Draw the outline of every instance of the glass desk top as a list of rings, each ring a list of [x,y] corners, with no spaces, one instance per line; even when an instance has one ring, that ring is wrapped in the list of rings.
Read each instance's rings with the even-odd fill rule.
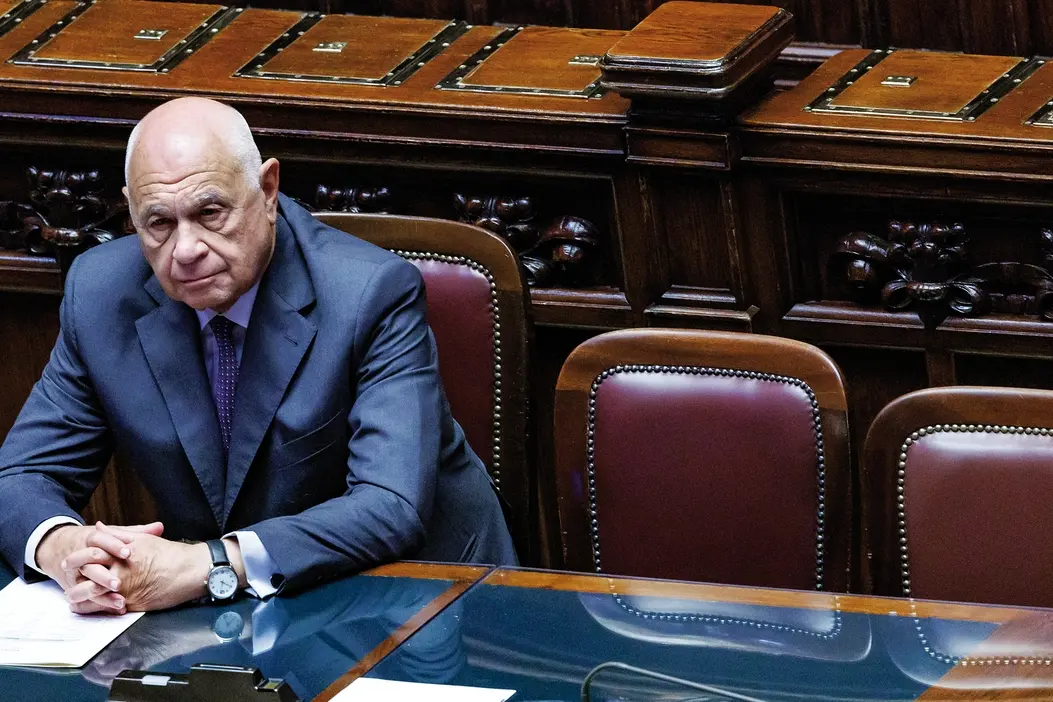
[[[333,582],[291,597],[273,598],[265,602],[244,598],[224,607],[205,605],[147,614],[80,670],[0,667],[0,698],[7,702],[50,700],[82,701],[105,700],[112,678],[124,669],[182,673],[198,662],[257,667],[268,677],[284,679],[304,701],[313,698],[332,686],[329,694],[350,682],[489,571],[485,568],[417,563],[399,563]],[[428,678],[449,667],[445,657],[451,647],[439,629],[419,637],[401,653],[408,675]],[[15,575],[0,560],[0,586],[6,585]]]
[[[371,670],[367,676],[518,690],[512,701],[581,700],[581,684],[594,666],[613,661],[716,688],[704,693],[628,670],[606,670],[597,674],[589,688],[591,700],[827,700],[1002,699],[1007,687],[1012,700],[1053,698],[1053,612],[889,599],[500,569],[470,589]],[[419,651],[441,643],[448,648],[444,655],[433,654],[436,665],[421,667]]]

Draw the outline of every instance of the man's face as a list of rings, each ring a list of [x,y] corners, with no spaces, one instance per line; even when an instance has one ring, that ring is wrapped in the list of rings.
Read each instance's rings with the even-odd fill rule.
[[[278,165],[273,159],[265,163],[259,174],[242,175],[238,161],[226,153],[222,145],[185,143],[182,148],[151,149],[147,144],[136,150],[126,191],[133,220],[145,255],[166,294],[198,310],[212,308],[222,313],[259,280],[270,260],[274,245],[274,225],[276,217]],[[262,187],[251,187],[258,181]]]

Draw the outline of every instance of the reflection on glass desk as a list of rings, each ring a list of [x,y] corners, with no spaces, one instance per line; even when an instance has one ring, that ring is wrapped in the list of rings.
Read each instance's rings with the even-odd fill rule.
[[[146,615],[80,670],[0,668],[0,698],[7,702],[26,700],[104,701],[112,678],[124,669],[152,670],[176,673],[186,672],[197,662],[257,667],[268,677],[285,679],[301,699],[309,700],[331,687],[335,688],[357,666],[366,669],[486,573],[488,569],[417,563],[399,563],[333,582],[289,598],[241,599],[227,606],[200,605]],[[441,628],[423,634],[404,646],[401,657],[405,677],[443,682],[457,675],[465,660],[461,638],[455,629]],[[0,563],[0,586],[8,584],[14,574]]]
[[[465,663],[448,683],[518,690],[513,702],[532,700],[581,700],[581,683],[595,666],[613,661],[718,689],[728,694],[702,693],[627,670],[605,670],[596,675],[590,687],[591,700],[854,700],[977,699],[975,691],[996,688],[1028,688],[1031,692],[1011,699],[1044,699],[1043,687],[1053,694],[1053,612],[633,579],[500,568],[472,588],[370,671],[367,676],[416,681],[411,646],[417,636],[435,639],[460,637]],[[1019,666],[1030,666],[1028,675],[1021,675]],[[1024,654],[1035,660],[1018,663]]]

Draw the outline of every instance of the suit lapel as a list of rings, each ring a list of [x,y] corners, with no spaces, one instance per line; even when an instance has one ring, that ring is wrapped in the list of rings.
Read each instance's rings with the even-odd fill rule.
[[[275,249],[271,262],[261,282],[246,334],[236,391],[230,451],[228,462],[222,525],[229,515],[261,444],[292,378],[309,348],[318,329],[299,312],[314,302],[314,292],[304,260],[290,227],[283,217],[279,216]]]
[[[155,277],[146,283],[147,290],[160,306],[137,320],[136,327],[142,348],[166,404],[180,442],[203,489],[218,524],[222,523],[225,473],[220,432],[213,399],[200,349],[200,332],[196,315],[188,306],[170,300],[164,293]]]

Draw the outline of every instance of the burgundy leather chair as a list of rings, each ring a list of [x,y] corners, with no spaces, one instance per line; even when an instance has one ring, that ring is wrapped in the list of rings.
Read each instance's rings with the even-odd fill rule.
[[[1053,607],[1053,392],[1012,388],[976,387],[946,387],[918,391],[896,399],[882,410],[867,433],[862,465],[863,540],[871,561],[864,564],[874,591],[883,595],[1020,605]]]
[[[429,321],[437,342],[441,376],[453,415],[463,429],[472,448],[486,464],[510,510],[510,526],[522,562],[533,565],[536,553],[536,529],[531,529],[536,484],[527,459],[528,352],[529,331],[526,310],[528,292],[516,256],[505,240],[479,227],[448,220],[374,214],[321,213],[316,216],[325,223],[400,254],[420,270],[425,281]]]
[[[793,340],[756,335],[664,329],[635,329],[602,334],[577,347],[565,362],[557,386],[555,410],[557,479],[562,542],[567,567],[580,570],[748,585],[844,591],[848,584],[851,512],[847,413],[842,377],[835,363],[819,349]]]

